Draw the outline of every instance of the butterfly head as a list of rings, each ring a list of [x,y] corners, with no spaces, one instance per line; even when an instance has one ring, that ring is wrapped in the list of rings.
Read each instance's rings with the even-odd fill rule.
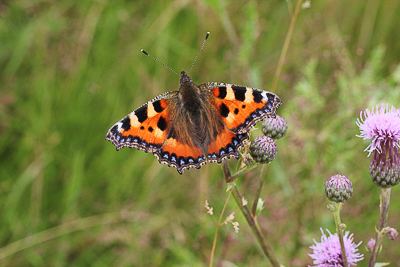
[[[183,86],[186,84],[188,84],[193,83],[192,78],[187,75],[185,71],[181,71],[181,74],[180,85]]]

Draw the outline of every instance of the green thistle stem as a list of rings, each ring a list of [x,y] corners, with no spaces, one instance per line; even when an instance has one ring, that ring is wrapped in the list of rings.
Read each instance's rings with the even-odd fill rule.
[[[380,200],[380,219],[378,229],[376,236],[375,245],[373,249],[368,267],[374,267],[378,256],[383,239],[384,234],[382,229],[386,227],[389,208],[391,188],[382,188],[382,192]]]
[[[259,165],[259,164],[254,162],[253,164],[249,166],[245,166],[238,171],[230,177],[228,183],[232,182],[234,180],[240,176],[241,175],[243,175],[253,169]]]
[[[232,195],[245,218],[253,233],[261,247],[264,253],[269,260],[273,267],[279,267],[281,266],[274,253],[271,247],[267,242],[257,224],[255,219],[252,215],[248,207],[243,205],[242,198],[235,184],[231,189]],[[232,176],[227,162],[225,159],[222,165],[225,178],[226,182],[228,183],[232,180]]]
[[[332,205],[334,207],[332,213],[333,211],[334,219],[335,219],[336,231],[338,234],[339,239],[342,253],[343,261],[344,266],[348,266],[347,257],[344,244],[343,235],[343,230],[341,226],[340,212],[342,204],[344,203],[339,203],[333,202]]]
[[[262,165],[259,177],[259,184],[255,198],[253,204],[252,211],[252,215],[255,219],[257,211],[257,206],[258,202],[264,182],[264,174],[266,167],[265,169],[265,164],[262,164]]]

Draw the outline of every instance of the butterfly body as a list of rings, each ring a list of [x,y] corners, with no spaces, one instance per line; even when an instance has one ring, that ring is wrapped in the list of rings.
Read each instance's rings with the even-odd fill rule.
[[[192,167],[199,168],[207,162],[220,162],[224,159],[233,156],[238,158],[238,151],[249,137],[248,132],[256,123],[266,117],[274,117],[277,107],[281,104],[281,100],[275,94],[252,88],[222,83],[206,83],[199,86],[195,85],[190,77],[182,70],[179,91],[165,93],[155,98],[131,113],[111,127],[107,134],[106,139],[114,144],[117,150],[123,147],[133,147],[147,152],[151,152],[158,158],[159,162],[175,167],[181,175],[184,169]]]

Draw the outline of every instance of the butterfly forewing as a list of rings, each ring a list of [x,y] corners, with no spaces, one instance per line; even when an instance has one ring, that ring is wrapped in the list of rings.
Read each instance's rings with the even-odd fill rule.
[[[106,140],[111,141],[115,146],[117,150],[121,149],[123,147],[133,147],[148,152],[155,152],[161,148],[167,136],[170,123],[169,119],[171,110],[168,108],[171,99],[177,96],[177,92],[167,92],[155,98],[134,111],[112,126],[107,133]]]
[[[226,126],[233,132],[242,134],[247,132],[258,122],[267,117],[275,117],[276,110],[281,103],[280,98],[274,94],[269,92],[253,88],[223,83],[210,82],[199,86],[204,90],[209,90],[213,97],[212,100],[216,110],[218,110],[220,117]]]

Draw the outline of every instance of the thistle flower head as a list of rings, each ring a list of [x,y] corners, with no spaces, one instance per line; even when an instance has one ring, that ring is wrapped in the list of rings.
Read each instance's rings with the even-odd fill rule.
[[[259,163],[265,164],[270,162],[274,160],[277,153],[277,148],[275,143],[274,140],[267,136],[260,136],[255,139],[255,140],[251,142],[250,149],[250,154],[254,160],[255,161]]]
[[[326,230],[329,234],[329,236],[326,236],[321,228],[322,237],[320,243],[314,240],[315,245],[310,246],[311,249],[313,249],[313,253],[308,255],[313,259],[314,266],[323,267],[344,267],[341,248],[339,238],[336,232],[333,236],[328,230]],[[356,252],[358,251],[357,247],[361,244],[361,240],[357,245],[353,241],[353,234],[350,235],[350,231],[346,231],[343,237],[344,245],[349,266],[355,266],[357,262],[363,259],[363,255]]]
[[[371,110],[367,109],[363,112],[360,113],[360,117],[357,121],[357,124],[360,129],[361,134],[356,136],[363,138],[363,140],[371,140],[370,145],[364,150],[369,152],[369,156],[372,152],[376,151],[382,154],[383,146],[389,142],[389,146],[399,148],[400,146],[400,109],[396,109],[393,105],[390,109],[388,104],[386,105],[381,105],[380,109],[378,104]]]
[[[388,104],[380,106],[378,105],[371,110],[367,109],[359,115],[362,117],[356,120],[361,133],[356,136],[363,138],[363,140],[369,139],[370,143],[365,150],[369,152],[368,156],[372,155],[370,166],[370,174],[374,183],[383,188],[394,186],[400,182],[400,158],[399,154],[400,142],[400,110],[392,106],[391,109]]]
[[[326,181],[325,186],[325,193],[329,200],[339,203],[343,203],[348,200],[351,196],[353,192],[353,188],[351,182],[346,176],[338,174],[333,176],[332,176]]]
[[[267,136],[273,139],[278,139],[284,137],[286,134],[288,127],[286,120],[281,117],[277,114],[275,118],[267,118],[263,121],[262,126],[262,132]]]

